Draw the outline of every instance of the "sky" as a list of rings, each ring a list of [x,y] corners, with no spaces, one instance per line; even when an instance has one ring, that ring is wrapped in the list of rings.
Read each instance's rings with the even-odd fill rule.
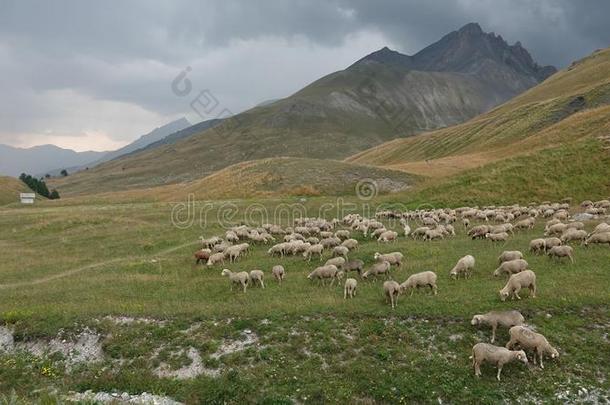
[[[407,54],[412,54],[468,22],[478,22],[485,31],[499,34],[510,43],[520,41],[540,65],[551,64],[561,68],[599,48],[610,46],[610,0],[420,0],[259,0],[162,0],[54,1],[0,0],[0,143],[23,147],[50,143],[79,151],[117,149],[159,126],[185,116],[193,123],[237,113],[267,100],[285,97],[324,75],[344,68],[367,54],[385,46]]]

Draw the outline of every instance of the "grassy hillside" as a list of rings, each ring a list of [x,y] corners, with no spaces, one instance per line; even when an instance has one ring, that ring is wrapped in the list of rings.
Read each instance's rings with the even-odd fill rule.
[[[499,107],[463,124],[405,139],[395,140],[355,155],[347,159],[352,162],[398,168],[420,174],[434,176],[444,176],[494,161],[538,149],[576,140],[584,136],[592,137],[605,136],[608,132],[610,121],[610,73],[610,48],[597,52],[551,77],[541,84]]]
[[[270,258],[264,246],[254,246],[247,257],[228,268],[235,270],[263,269],[267,273],[266,289],[252,288],[246,293],[230,292],[228,280],[220,275],[221,266],[209,269],[195,266],[192,256],[198,236],[222,233],[216,208],[209,212],[207,226],[182,229],[170,225],[171,205],[122,204],[118,205],[0,209],[0,246],[2,250],[0,320],[2,338],[10,331],[18,348],[64,347],[84,332],[89,334],[83,345],[101,349],[98,360],[67,368],[65,361],[79,354],[33,355],[28,350],[0,353],[0,401],[10,403],[54,403],[69,391],[150,392],[187,403],[239,404],[262,403],[344,404],[349,403],[526,403],[607,402],[610,349],[607,341],[609,281],[607,246],[575,247],[575,265],[525,253],[538,276],[538,298],[532,299],[523,291],[521,301],[500,302],[496,293],[505,281],[491,276],[501,250],[527,250],[528,241],[543,234],[542,220],[532,231],[517,232],[505,245],[470,240],[459,225],[456,238],[432,242],[415,241],[401,237],[394,245],[384,246],[355,234],[362,247],[350,255],[372,265],[374,251],[403,251],[407,263],[392,276],[401,282],[414,272],[431,269],[438,273],[439,294],[433,297],[424,291],[400,298],[394,311],[383,301],[382,280],[360,280],[356,299],[344,301],[341,286],[316,286],[305,277],[318,262],[306,263],[301,257]],[[469,322],[475,312],[516,309],[559,350],[559,360],[545,360],[545,369],[513,363],[505,366],[500,384],[495,379],[495,368],[484,365],[481,379],[474,378],[469,357],[473,343],[490,341],[490,328],[473,328]],[[471,280],[450,281],[447,272],[465,252],[475,255],[478,264]],[[281,287],[270,278],[270,267],[279,263],[284,264],[288,276]],[[321,203],[312,198],[306,204],[309,216],[316,216]],[[161,365],[185,379],[159,376],[156,371]],[[231,220],[241,222],[247,205],[237,202],[238,214]],[[498,346],[509,340],[506,329],[498,330]],[[281,202],[261,201],[262,205],[272,213]],[[195,351],[195,361],[184,354]]]
[[[32,192],[23,182],[16,178],[5,176],[0,176],[0,206],[19,202],[19,194],[23,192]]]
[[[412,186],[416,177],[403,172],[329,160],[296,158],[272,158],[242,163],[224,169],[205,178],[177,188],[183,195],[192,193],[201,198],[223,198],[302,195],[324,195],[328,196],[349,194],[354,196],[357,183],[365,178],[375,181],[379,186],[378,192],[383,193],[401,191]]]
[[[386,198],[406,202],[412,206],[427,204],[434,206],[459,206],[471,204],[508,204],[516,202],[526,204],[532,201],[559,200],[568,196],[579,202],[586,199],[601,199],[610,197],[610,145],[596,138],[583,138],[581,140],[554,147],[523,153],[516,157],[504,159],[473,169],[467,170],[455,175],[427,182],[411,192]]]

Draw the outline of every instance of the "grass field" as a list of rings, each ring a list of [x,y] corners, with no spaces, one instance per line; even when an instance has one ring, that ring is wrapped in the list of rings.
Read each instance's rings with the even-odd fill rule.
[[[403,251],[407,264],[392,275],[399,282],[416,271],[433,270],[439,274],[439,295],[434,297],[424,292],[401,298],[394,311],[384,301],[380,281],[360,281],[356,299],[343,301],[341,287],[311,285],[305,276],[317,263],[308,263],[299,258],[269,258],[264,247],[258,245],[246,259],[228,267],[235,270],[263,269],[267,274],[267,289],[253,288],[246,293],[230,292],[228,280],[220,276],[221,266],[209,269],[195,266],[192,256],[198,236],[218,234],[230,211],[239,213],[231,220],[239,223],[250,201],[235,200],[195,206],[208,214],[205,230],[196,225],[183,229],[172,225],[172,205],[162,203],[82,205],[58,201],[35,207],[0,208],[0,247],[2,252],[0,316],[4,328],[13,334],[15,347],[41,347],[75,340],[85,329],[98,336],[103,354],[96,362],[71,366],[65,354],[35,356],[25,350],[0,354],[0,391],[5,402],[55,402],[69,391],[150,392],[188,403],[424,403],[573,402],[609,399],[610,346],[609,342],[610,250],[606,247],[576,247],[575,264],[549,262],[548,257],[525,255],[538,277],[539,298],[502,303],[496,294],[505,281],[491,277],[501,250],[526,249],[529,240],[542,234],[542,220],[533,231],[518,233],[504,245],[468,240],[459,225],[456,238],[428,243],[401,238],[395,245],[381,246],[357,236],[362,247],[350,256],[371,263],[374,251]],[[518,309],[562,354],[558,361],[546,361],[546,369],[513,364],[506,366],[499,384],[491,367],[484,367],[481,380],[474,378],[468,357],[473,343],[489,340],[490,330],[470,327],[471,315],[492,309]],[[472,253],[477,259],[475,274],[471,280],[450,281],[447,275],[457,258]],[[270,267],[282,262],[289,274],[281,288],[270,278]],[[303,204],[311,216],[331,199],[314,197]],[[267,200],[257,202],[270,211],[297,200]],[[158,375],[190,372],[196,365],[202,374],[182,380]],[[506,344],[508,334],[502,329],[497,344]]]

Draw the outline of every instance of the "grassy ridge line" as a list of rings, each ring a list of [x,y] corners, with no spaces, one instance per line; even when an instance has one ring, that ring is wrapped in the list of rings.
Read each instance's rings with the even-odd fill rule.
[[[18,179],[12,177],[4,176],[0,176],[0,206],[9,204],[14,203],[19,203],[19,193],[29,193],[34,192],[26,186],[23,182]]]

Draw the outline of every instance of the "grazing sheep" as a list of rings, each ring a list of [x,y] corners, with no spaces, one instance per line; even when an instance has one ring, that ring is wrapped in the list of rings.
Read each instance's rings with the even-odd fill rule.
[[[561,235],[560,239],[562,242],[564,244],[574,240],[584,242],[586,239],[588,235],[586,231],[584,230],[580,230],[572,228],[568,228],[565,233]]]
[[[383,289],[385,293],[386,301],[390,300],[391,308],[394,309],[397,303],[398,297],[401,291],[401,286],[395,281],[391,280],[389,281],[385,281],[383,285]]]
[[[331,285],[333,285],[338,271],[337,267],[334,265],[325,265],[315,268],[307,277],[308,279],[314,281],[312,280],[316,279],[323,285],[325,284],[325,280],[331,279]]]
[[[549,344],[546,338],[541,334],[532,331],[524,326],[515,326],[510,328],[509,332],[510,336],[510,341],[506,344],[506,348],[510,349],[517,345],[525,350],[534,350],[534,364],[537,364],[536,359],[536,355],[538,356],[541,368],[544,368],[543,363],[543,355],[545,354],[549,355],[552,359],[558,358],[559,354],[557,350]]]
[[[321,239],[320,243],[324,248],[332,248],[341,244],[341,240],[333,236],[333,237]]]
[[[469,230],[468,234],[473,240],[479,238],[485,238],[487,233],[489,233],[489,226],[487,225],[479,225],[474,227]]]
[[[234,231],[227,231],[225,234],[225,240],[232,243],[239,241],[239,237],[237,235]]]
[[[348,278],[345,282],[344,289],[344,299],[350,298],[354,298],[356,294],[357,284],[357,280],[352,278]]]
[[[219,237],[215,236],[208,239],[204,239],[204,237],[200,235],[200,239],[203,248],[207,248],[209,249],[216,245],[222,241]]]
[[[357,271],[360,276],[362,275],[362,271],[364,267],[364,262],[361,260],[357,259],[353,259],[346,262],[342,267],[343,270],[347,272],[352,271]]]
[[[358,248],[358,241],[355,239],[347,239],[342,242],[341,246],[343,246],[349,249],[349,250],[353,250]]]
[[[584,223],[579,221],[574,221],[576,222],[571,222],[567,224],[567,229],[572,229],[583,230],[585,227]]]
[[[403,227],[404,236],[407,237],[408,237],[411,232],[411,228],[408,224],[404,224]]]
[[[610,225],[604,222],[602,222],[596,226],[592,232],[592,234],[603,233],[605,233],[610,232]]]
[[[504,232],[499,232],[501,233],[487,233],[484,237],[494,242],[507,241],[509,236],[508,233]]]
[[[492,329],[492,334],[491,343],[494,343],[496,334],[497,327],[500,326],[508,328],[518,325],[522,325],[525,319],[519,311],[513,310],[508,311],[491,311],[484,314],[478,314],[474,315],[471,321],[471,325],[475,326],[478,325],[489,325]]]
[[[523,271],[529,267],[528,262],[522,259],[516,259],[501,263],[499,267],[493,273],[494,277],[497,277],[503,274],[508,274],[509,276]]]
[[[471,255],[466,255],[458,260],[457,264],[452,269],[449,274],[451,278],[456,279],[462,274],[464,275],[464,278],[469,278],[475,265],[475,258]]]
[[[349,252],[349,250],[347,247],[343,246],[336,246],[335,248],[334,246],[332,253],[335,257],[339,256],[343,257],[347,259],[347,256]]]
[[[470,220],[468,218],[464,218],[462,219],[462,223],[464,227],[464,228],[468,228],[470,225]]]
[[[221,273],[222,276],[228,276],[231,284],[231,291],[233,291],[233,284],[241,285],[243,287],[243,291],[245,294],[250,277],[248,273],[244,271],[235,273],[228,269],[223,269]]]
[[[511,295],[513,300],[515,297],[520,300],[521,298],[518,294],[522,288],[528,288],[530,291],[532,299],[536,297],[536,276],[534,272],[530,270],[525,270],[521,272],[514,274],[510,276],[508,281],[504,288],[499,291],[499,294],[502,301],[505,301]]]
[[[437,279],[437,275],[431,271],[426,271],[411,275],[407,280],[400,285],[401,292],[405,292],[411,288],[410,296],[412,296],[415,289],[416,288],[424,287],[429,286],[431,289],[434,295],[437,295],[437,287],[436,283]]]
[[[550,237],[552,238],[547,238],[543,241],[545,241],[545,246],[544,244],[545,251],[547,251],[552,248],[556,246],[561,246],[562,244],[561,240],[559,238],[555,237]]]
[[[242,246],[238,245],[233,245],[235,246],[231,246],[224,251],[225,258],[229,258],[230,262],[233,263],[237,261],[243,250],[242,251]]]
[[[325,264],[326,265],[333,265],[337,267],[338,268],[342,268],[346,261],[343,257],[337,257],[329,259],[328,259]]]
[[[443,233],[436,229],[432,229],[434,230],[429,230],[425,232],[423,239],[427,241],[430,241],[438,239],[443,239],[444,237]]]
[[[398,236],[398,233],[394,231],[384,231],[379,237],[377,241],[380,242],[395,242]]]
[[[395,265],[400,268],[402,264],[403,254],[399,252],[393,252],[385,254],[381,254],[377,251],[374,255],[374,259],[379,262],[386,261],[390,263],[391,265]]]
[[[281,285],[282,282],[285,277],[285,270],[283,266],[281,265],[274,265],[272,269],[272,273],[274,277],[278,282]]]
[[[260,284],[260,285],[263,289],[265,288],[264,281],[264,275],[263,271],[259,270],[251,270],[249,274],[252,285]]]
[[[545,236],[557,235],[561,235],[567,228],[567,224],[562,223],[558,223],[553,225],[549,226],[545,233],[544,232]]]
[[[538,254],[539,253],[544,252],[545,248],[545,239],[535,239],[531,241],[530,242],[529,247],[531,252]]]
[[[335,237],[342,239],[346,239],[350,238],[350,232],[347,230],[337,230],[334,235],[335,235]]]
[[[303,253],[303,257],[310,262],[313,255],[318,255],[321,262],[322,258],[322,255],[324,248],[322,244],[316,244],[309,246]]]
[[[430,228],[426,227],[418,227],[420,228],[416,228],[411,234],[414,240],[424,236],[426,232],[430,230]]]
[[[371,239],[372,238],[377,238],[384,233],[388,231],[386,228],[379,228],[375,230],[370,234]]]
[[[222,263],[224,266],[224,260],[225,256],[224,253],[221,252],[210,255],[206,265],[208,266],[212,266],[217,264],[218,263]]]
[[[568,257],[572,263],[574,263],[573,254],[573,248],[570,246],[565,245],[567,246],[556,246],[550,249],[547,254],[550,258],[554,258],[559,259],[564,257]]]
[[[607,243],[610,247],[610,232],[605,232],[603,233],[595,233],[590,235],[584,242],[584,246],[588,246],[590,243],[605,244]]]
[[[197,250],[194,255],[196,259],[196,264],[202,263],[206,263],[212,253],[210,249],[202,249],[198,251]]]
[[[363,279],[368,279],[368,277],[372,276],[376,277],[381,274],[385,274],[389,279],[390,275],[390,270],[391,264],[387,261],[383,261],[381,262],[377,262],[372,265],[370,269],[365,272],[362,276]]]
[[[476,343],[472,349],[472,356],[474,372],[476,377],[480,377],[481,375],[480,365],[485,362],[491,363],[497,365],[497,380],[500,381],[501,372],[504,365],[512,361],[519,361],[525,364],[528,362],[526,354],[523,350],[513,351],[503,347],[500,347],[485,343]]]
[[[514,228],[521,229],[533,229],[533,228],[535,224],[535,218],[531,217],[528,218],[520,221],[518,221],[514,226]]]
[[[503,251],[501,255],[498,258],[498,263],[500,264],[507,261],[515,260],[519,259],[523,259],[523,254],[519,251]]]

